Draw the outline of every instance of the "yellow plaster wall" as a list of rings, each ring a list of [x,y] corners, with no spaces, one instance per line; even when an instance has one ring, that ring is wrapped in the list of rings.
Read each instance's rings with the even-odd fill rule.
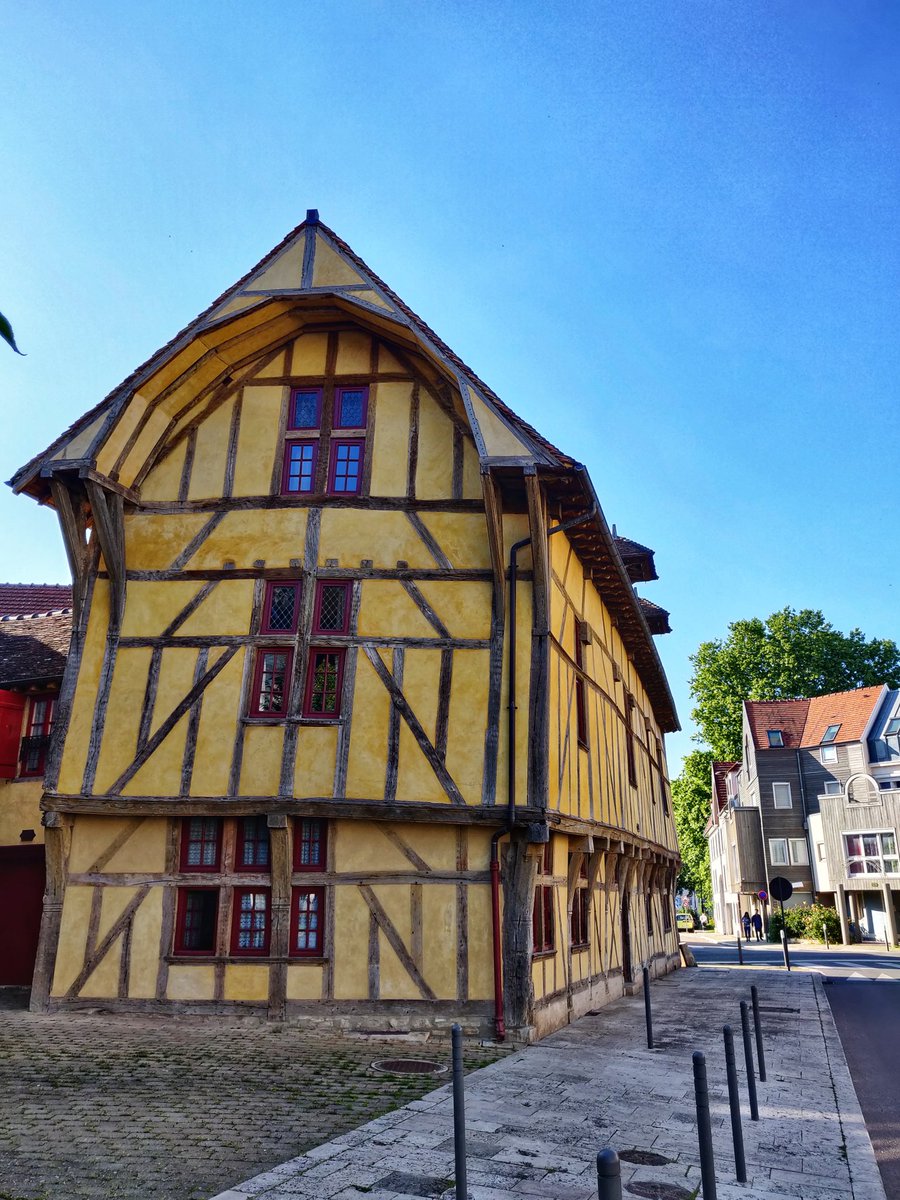
[[[85,945],[93,891],[93,887],[79,886],[70,884],[65,891],[52,990],[54,996],[63,995],[75,980],[83,965]]]
[[[366,333],[357,330],[340,332],[338,339],[338,347],[335,370],[337,375],[369,375],[371,359],[371,337]]]
[[[171,1000],[200,1001],[213,999],[215,986],[215,969],[214,965],[189,964],[191,965],[172,965],[169,969],[167,991],[167,998]]]
[[[368,282],[327,244],[321,235],[316,234],[313,281],[313,287],[339,286],[343,284],[359,284]]]
[[[403,693],[431,743],[435,744],[436,736],[435,732],[439,687],[440,651],[407,649],[404,658]],[[406,721],[401,719],[399,743],[398,798],[423,802],[439,803],[447,799],[446,794],[415,739]]]
[[[136,428],[146,412],[147,399],[138,392],[123,409],[113,427],[107,434],[96,455],[97,469],[101,474],[108,474],[113,469],[117,459],[129,437]]]
[[[280,725],[264,726],[249,722],[245,730],[244,746],[239,791],[241,795],[276,796],[279,790],[281,760],[284,738],[284,727]]]
[[[362,998],[368,996],[368,945],[370,912],[357,888],[345,886],[334,888],[335,926],[341,931],[339,951],[335,956],[334,969],[334,995],[337,1000]]]
[[[493,996],[493,957],[491,895],[489,886],[469,884],[468,889],[468,935],[467,940],[469,987],[469,999],[487,999]]]
[[[455,998],[457,993],[456,950],[460,940],[456,917],[456,885],[430,884],[422,888],[422,909],[424,969],[422,973],[437,996],[445,998]],[[465,945],[466,954],[470,953],[469,946]]]
[[[125,524],[126,560],[129,570],[163,570],[168,568],[173,561],[188,543],[209,520],[209,513],[159,514],[139,512],[126,513]]]
[[[320,964],[311,963],[302,965],[289,965],[287,970],[286,997],[287,1001],[320,1000],[323,994],[324,969]]]
[[[94,792],[106,792],[135,756],[137,737],[137,716],[141,710],[151,655],[150,648],[119,647],[109,697],[106,721],[98,763]]]
[[[372,495],[385,496],[404,496],[407,489],[407,467],[409,444],[410,412],[412,385],[403,381],[377,384],[377,413],[373,446],[370,490]]]
[[[413,1000],[422,999],[418,988],[400,961],[384,934],[379,929],[379,990],[381,999],[398,999]],[[407,948],[411,946],[410,886],[377,883],[372,890]],[[430,976],[431,963],[427,962],[422,973],[428,983],[433,986]],[[428,946],[429,939],[427,933],[423,938],[423,945]]]
[[[423,580],[417,582],[417,587],[452,635],[459,638],[488,639],[490,635],[492,591],[493,585],[488,582],[464,581],[441,581]],[[367,583],[363,589],[364,593],[372,585]]]
[[[221,568],[225,561],[231,561],[239,568],[252,568],[255,561],[262,559],[270,566],[288,566],[291,558],[303,558],[307,513],[303,507],[268,510],[263,514],[251,511],[230,511],[195,553],[188,565],[193,569]]]
[[[186,441],[182,441],[163,457],[158,457],[154,465],[147,474],[140,488],[142,500],[150,502],[165,501],[173,501],[178,498],[186,451]]]
[[[64,793],[80,793],[88,742],[93,721],[96,696],[105,645],[109,612],[107,588],[100,585],[99,580],[93,594],[84,649],[81,661],[75,695],[63,752],[58,789]]]
[[[269,966],[264,964],[247,962],[238,964],[228,964],[225,969],[223,999],[230,1001],[258,1001],[268,998]]]
[[[144,466],[153,449],[166,433],[169,422],[169,416],[161,407],[149,414],[141,431],[120,469],[120,478],[132,481]]]
[[[190,794],[197,796],[221,796],[227,793],[233,746],[240,706],[244,661],[244,654],[239,651],[204,692],[198,729]]]
[[[286,288],[300,288],[305,239],[300,237],[296,242],[292,243],[257,276],[245,285],[248,290],[262,291]]]
[[[133,998],[152,999],[156,993],[156,981],[159,962],[162,915],[163,886],[152,888],[136,911],[132,925],[132,938],[128,988],[128,995]],[[159,825],[165,826],[165,822],[159,821]]]
[[[234,401],[230,398],[217,408],[198,426],[196,446],[187,496],[191,500],[221,496],[223,492],[226,456],[229,439]]]
[[[429,512],[421,514],[422,520],[454,568],[462,567],[490,569],[491,563],[484,515],[479,514]]]
[[[80,998],[115,998],[118,993],[120,967],[122,952],[122,939],[118,936],[104,957],[91,973],[81,988],[78,994]]]
[[[439,636],[434,628],[427,620],[399,582],[390,580],[366,580],[362,585],[358,628],[361,636],[387,636],[431,638]]]
[[[352,727],[346,789],[347,796],[361,798],[382,796],[384,792],[387,738],[390,703],[388,692],[364,654],[360,652],[358,659],[353,702],[354,721]]]
[[[246,579],[220,580],[209,595],[178,629],[176,636],[183,637],[221,635],[245,635],[249,629],[254,585],[252,580]],[[193,587],[198,592],[203,585],[198,581]],[[164,588],[173,586],[171,581],[160,585]]]
[[[20,832],[25,829],[33,829],[36,836],[29,845],[42,844],[44,840],[44,832],[41,822],[40,802],[43,791],[43,781],[39,778],[30,778],[19,781],[0,781],[0,846],[17,846],[27,844],[20,841]]]
[[[88,451],[95,436],[99,431],[108,414],[105,408],[97,418],[88,425],[61,448],[59,452],[53,456],[55,460],[66,459],[76,459],[86,457]]]
[[[463,444],[464,448],[463,459],[463,498],[470,499],[482,499],[482,490],[480,468],[480,461],[474,443],[466,436]]]
[[[336,753],[338,738],[338,726],[330,725],[301,727],[298,736],[294,781],[294,795],[299,798],[332,796],[333,791]]]
[[[309,333],[303,335],[294,341],[292,349],[292,374],[300,376],[321,376],[325,373],[328,336],[324,333]]]
[[[233,492],[234,496],[255,496],[268,495],[271,490],[276,451],[280,434],[282,405],[289,389],[280,385],[248,386],[243,389],[240,426],[237,447]]]
[[[164,818],[135,818],[123,816],[102,816],[80,815],[73,824],[69,863],[69,871],[74,874],[88,872],[122,834],[128,831],[128,838],[101,869],[106,873],[127,872],[162,872],[165,867],[166,823]]]
[[[530,455],[530,450],[494,412],[470,389],[470,394],[476,419],[480,427],[488,456],[521,456]]]
[[[420,396],[418,453],[416,476],[416,495],[420,498],[445,498],[452,495],[453,447],[453,427],[451,421],[431,396],[422,389]]]

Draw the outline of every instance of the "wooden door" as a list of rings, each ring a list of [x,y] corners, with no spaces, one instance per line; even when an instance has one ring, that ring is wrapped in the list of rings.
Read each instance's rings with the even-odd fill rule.
[[[5,915],[0,924],[0,985],[30,986],[32,980],[40,928],[45,880],[45,854],[43,845],[0,847],[0,911]]]

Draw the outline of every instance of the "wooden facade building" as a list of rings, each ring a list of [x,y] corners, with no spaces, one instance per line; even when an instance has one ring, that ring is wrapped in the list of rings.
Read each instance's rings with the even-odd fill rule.
[[[73,638],[43,794],[48,876],[32,1005],[260,1010],[275,1018],[303,1014],[366,1028],[425,1027],[460,1018],[469,1029],[535,1037],[620,994],[644,962],[657,974],[678,962],[671,898],[678,861],[662,739],[678,722],[648,621],[668,629],[664,610],[642,605],[633,581],[656,578],[650,551],[609,531],[586,470],[519,419],[313,212],[263,261],[13,479],[12,487],[56,508],[73,574]]]

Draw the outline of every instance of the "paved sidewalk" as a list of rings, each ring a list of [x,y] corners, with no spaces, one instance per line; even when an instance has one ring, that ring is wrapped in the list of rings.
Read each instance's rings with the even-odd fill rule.
[[[622,1155],[624,1194],[667,1200],[690,1200],[700,1183],[692,1079],[692,1050],[707,1053],[719,1200],[884,1200],[885,1195],[820,977],[793,973],[706,968],[680,971],[652,984],[656,1049],[646,1049],[642,996],[622,1000],[467,1078],[468,1183],[471,1200],[596,1200],[596,1151],[610,1145]],[[219,1195],[215,1200],[397,1200],[453,1194],[452,1104],[447,1086]],[[737,1029],[740,1086],[745,1097],[739,1003],[754,982],[760,992],[768,1082],[759,1086],[761,1121],[750,1123],[745,1100],[743,1124],[749,1183],[735,1184],[722,1047],[722,1025],[727,1021]]]

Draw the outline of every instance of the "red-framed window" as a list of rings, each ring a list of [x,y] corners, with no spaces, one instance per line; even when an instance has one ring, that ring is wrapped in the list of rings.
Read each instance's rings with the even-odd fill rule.
[[[176,921],[174,948],[176,954],[210,955],[215,953],[218,922],[219,890],[215,888],[179,888],[177,892]]]
[[[216,872],[220,869],[222,837],[222,822],[220,818],[205,816],[185,817],[182,822],[180,862],[181,870],[185,872]]]
[[[251,956],[268,955],[270,940],[270,888],[241,887],[234,890],[231,948],[232,954]]]
[[[539,871],[539,878],[535,888],[532,921],[533,943],[533,955],[552,952],[555,947],[554,916],[554,887],[552,883],[541,881],[540,876],[548,877],[552,876],[552,844],[549,840],[544,846]]]
[[[584,675],[585,666],[584,657],[584,651],[585,641],[590,635],[587,625],[580,620],[576,620],[575,629],[575,662],[577,667],[575,682],[575,697],[578,746],[588,748],[588,717],[586,691]]]
[[[302,818],[295,821],[294,844],[294,870],[300,872],[324,871],[326,867],[327,833],[327,824],[324,820],[309,818]]]
[[[633,787],[637,787],[637,777],[634,742],[635,738],[633,723],[633,711],[635,704],[634,698],[630,693],[626,693],[625,700],[625,723],[627,767],[629,784]]]
[[[316,464],[318,455],[318,442],[306,439],[291,439],[285,442],[281,494],[299,494],[312,493],[315,489]]]
[[[589,924],[590,894],[587,887],[579,886],[574,892],[570,929],[571,945],[575,948],[586,947],[589,943]]]
[[[333,439],[331,443],[327,489],[328,493],[337,495],[357,494],[361,491],[365,439]]]
[[[320,428],[322,411],[322,388],[299,387],[291,390],[290,403],[287,421],[287,430],[316,430]]]
[[[263,633],[272,633],[287,634],[296,632],[299,617],[300,595],[300,582],[295,579],[285,581],[268,581],[266,588],[261,629]]]
[[[317,585],[313,619],[313,634],[345,634],[349,632],[351,586],[349,582],[321,580]]]
[[[320,957],[323,952],[324,939],[325,889],[321,887],[293,888],[291,896],[291,913],[289,954],[293,957]]]
[[[244,816],[237,818],[237,830],[235,860],[235,870],[242,871],[269,872],[270,868],[270,837],[266,816]]]
[[[345,653],[343,649],[320,649],[310,647],[309,671],[304,703],[304,716],[312,718],[335,719],[340,716],[341,688]]]
[[[29,697],[29,708],[26,729],[20,745],[19,753],[20,775],[25,776],[41,776],[44,772],[55,708],[55,695],[44,694]]]
[[[260,647],[257,651],[249,709],[249,715],[258,717],[273,716],[285,716],[288,708],[293,658],[293,650],[287,647]]]
[[[352,386],[335,388],[334,413],[333,428],[338,429],[365,429],[367,420],[368,396],[368,387]]]

